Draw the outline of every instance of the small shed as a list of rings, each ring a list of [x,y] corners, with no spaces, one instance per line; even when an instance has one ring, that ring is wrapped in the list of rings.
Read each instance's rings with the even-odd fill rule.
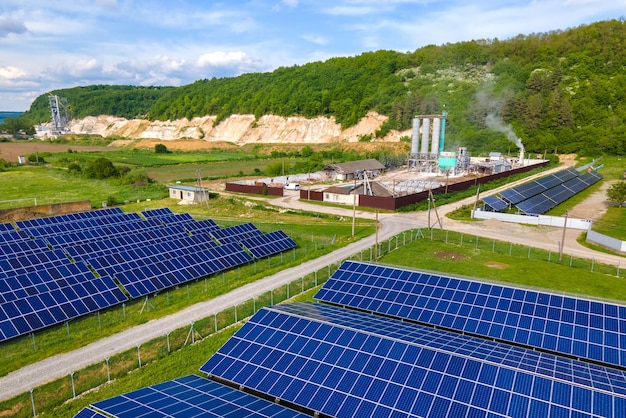
[[[168,185],[169,193],[169,197],[171,198],[180,200],[185,203],[191,204],[195,203],[199,203],[207,201],[209,196],[209,189],[200,187],[181,185]]]
[[[323,190],[323,201],[333,203],[350,205],[354,203],[359,204],[359,195],[368,195],[382,197],[392,197],[393,195],[384,185],[374,181],[372,182],[362,182],[355,185],[353,184],[348,184],[341,186],[333,186]]]
[[[346,180],[352,180],[355,178],[363,179],[365,174],[369,178],[378,176],[386,167],[375,159],[369,159],[367,160],[362,160],[328,165],[324,170],[329,178],[333,180],[343,181]]]

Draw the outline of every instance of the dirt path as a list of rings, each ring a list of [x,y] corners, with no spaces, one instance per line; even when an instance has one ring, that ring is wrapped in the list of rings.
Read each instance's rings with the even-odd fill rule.
[[[136,347],[152,339],[164,336],[168,332],[188,325],[192,322],[204,318],[322,268],[332,263],[338,262],[372,246],[375,242],[376,236],[370,236],[325,256],[275,274],[214,299],[194,305],[181,311],[100,340],[68,353],[58,355],[24,367],[0,378],[0,400],[5,400],[92,364],[103,362],[105,357]],[[473,203],[474,197],[438,208],[445,229],[557,252],[563,229],[550,227],[532,227],[493,220],[474,222],[460,222],[445,218],[445,214],[462,206]],[[379,243],[412,228],[427,228],[427,212],[415,212],[403,214],[379,214],[381,225],[378,235]],[[568,230],[565,240],[565,253],[614,265],[625,262],[626,258],[594,251],[578,244],[575,240],[582,231]],[[352,217],[352,209],[315,205],[299,200],[298,193],[291,193],[281,199],[267,200],[269,204],[291,208],[335,214],[347,217]],[[602,214],[597,208],[598,201],[602,201],[603,191],[599,190],[572,210],[570,214],[590,215],[584,219],[595,219]],[[357,217],[373,219],[377,215],[371,212],[357,211]],[[560,167],[519,181],[519,183],[562,169]],[[488,193],[494,194],[515,184],[509,184]]]
[[[14,141],[12,142],[0,143],[0,159],[10,162],[17,163],[18,156],[26,156],[31,154],[48,152],[52,153],[65,152],[69,149],[80,152],[84,152],[101,151],[105,152],[117,150],[119,148],[113,147],[91,146],[86,146],[67,144],[54,144],[37,140],[25,140],[21,142]]]

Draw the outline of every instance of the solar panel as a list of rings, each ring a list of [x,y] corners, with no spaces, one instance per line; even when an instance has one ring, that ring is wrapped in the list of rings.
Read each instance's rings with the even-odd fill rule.
[[[498,284],[485,283],[435,274],[350,261],[345,261],[314,297],[318,300],[446,328],[494,339],[537,348],[611,365],[626,366],[626,344],[622,334],[626,329],[626,306]]]
[[[500,193],[502,197],[512,205],[516,205],[525,200],[537,195],[570,179],[578,176],[578,172],[574,169],[570,168],[545,176],[541,178],[504,191]]]
[[[482,201],[494,211],[498,212],[508,208],[508,204],[504,201],[498,197],[494,195],[491,196],[483,197]]]
[[[280,230],[269,233],[255,236],[241,240],[241,245],[245,248],[250,251],[255,258],[261,258],[276,254],[294,248],[296,248],[297,244],[281,230]]]
[[[570,178],[563,183],[549,189],[540,194],[520,202],[515,206],[527,215],[540,215],[544,214],[586,188],[600,180],[602,177],[599,173],[591,172],[582,175]],[[568,176],[572,173],[568,171]]]
[[[164,216],[173,215],[173,212],[168,208],[160,208],[156,209],[152,209],[143,211],[142,214],[145,218],[158,217]]]
[[[104,412],[109,416],[120,418],[169,417],[188,417],[201,416],[205,417],[260,418],[303,418],[308,416],[267,400],[262,399],[235,389],[195,375],[190,375],[144,388],[103,401],[94,403],[93,408]],[[87,418],[93,415],[81,415],[80,418]]]
[[[0,279],[0,342],[24,334],[25,334],[121,303],[128,299],[109,277],[95,277],[84,263],[55,262],[43,265],[40,269],[26,273],[16,273],[4,280]]]
[[[100,413],[87,408],[83,408],[83,409],[79,411],[75,416],[74,414],[74,418],[107,418],[107,416]]]
[[[24,231],[8,230],[0,232],[0,243],[5,243],[9,242],[22,241],[30,238],[28,236]]]
[[[0,232],[5,231],[14,231],[15,229],[11,223],[0,223]]]
[[[236,225],[228,227],[209,231],[212,237],[218,242],[222,244],[233,243],[239,243],[243,239],[263,234],[256,226],[251,223],[246,223],[244,224]]]
[[[258,312],[221,348],[200,368],[207,374],[329,416],[346,417],[413,417],[417,416],[440,417],[506,416],[515,417],[542,416],[618,416],[626,411],[626,378],[624,372],[485,340],[320,304],[298,303],[265,308]]]

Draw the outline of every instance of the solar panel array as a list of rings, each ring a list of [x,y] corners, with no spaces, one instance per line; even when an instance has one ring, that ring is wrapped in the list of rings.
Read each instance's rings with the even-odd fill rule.
[[[243,239],[255,236],[261,235],[262,233],[258,228],[251,223],[246,223],[244,224],[236,225],[220,229],[217,229],[210,231],[211,237],[221,244],[237,242],[241,242]]]
[[[242,246],[248,250],[256,258],[261,258],[266,257],[283,252],[296,247],[297,245],[295,241],[285,234],[281,229],[280,230],[260,235],[256,235],[249,238],[246,238],[241,241]]]
[[[616,337],[618,350],[626,346],[626,337],[608,331],[626,325],[626,306],[597,301],[378,265],[346,261],[315,296],[324,303],[295,303],[261,309],[200,368],[208,377],[199,381],[228,385],[293,408],[310,416],[359,417],[626,417],[626,366],[610,362],[617,357],[596,359],[561,350],[562,346],[547,348],[531,339],[519,344],[506,341],[504,327],[512,327],[516,332],[539,333],[541,342],[554,336],[571,340],[570,348],[581,340],[582,330],[587,329],[587,355],[595,350],[589,347],[601,328],[603,343],[611,349]],[[154,391],[157,386],[141,390],[145,400],[130,396],[141,405],[126,403],[128,394],[91,406],[114,417],[125,417],[154,404],[153,414],[165,413],[160,402],[172,410],[191,405],[211,405],[204,397],[180,399],[172,407],[170,398]],[[216,414],[215,410],[207,408],[206,415]]]
[[[318,300],[441,327],[467,333],[617,366],[626,367],[626,306],[581,298],[455,278],[446,276],[355,262],[345,262],[315,296]]]
[[[117,304],[128,299],[109,276],[96,277],[83,262],[73,263],[60,251],[52,251],[48,250],[22,256],[0,260],[0,341],[22,335]]]
[[[491,195],[493,196],[488,196],[483,198],[482,201],[494,211],[501,211],[509,207],[509,204],[495,195]]]
[[[521,202],[516,205],[517,208],[528,215],[542,215],[588,187],[596,183],[602,179],[602,175],[593,171],[571,179],[544,192]]]
[[[204,417],[261,418],[298,418],[307,416],[267,400],[261,399],[243,392],[194,375],[190,375],[139,390],[111,399],[95,403],[92,407],[109,415],[121,418],[164,417],[193,417],[200,416]],[[81,413],[93,412],[93,410],[83,409]]]
[[[536,195],[578,176],[578,171],[572,167],[544,177],[504,191],[500,193],[503,199],[513,205],[514,205]]]
[[[16,222],[20,230],[14,229],[12,223],[0,228],[0,341],[18,336],[120,303],[126,300],[151,294],[186,282],[215,274],[252,261],[252,256],[241,244],[241,240],[251,236],[275,237],[277,243],[270,247],[281,250],[286,236],[272,233],[264,234],[251,224],[221,228],[211,220],[196,221],[188,214],[174,214],[168,209],[158,209],[142,212],[143,218],[135,214],[126,214],[117,208],[106,209]],[[215,235],[228,238],[225,243],[216,242]]]
[[[281,306],[263,310],[256,315],[200,368],[208,374],[328,416],[347,417],[455,417],[492,416],[529,417],[568,416],[572,412],[585,416],[626,413],[626,377],[623,372],[497,343],[334,307],[306,303]],[[609,387],[615,391],[611,397],[605,390]]]

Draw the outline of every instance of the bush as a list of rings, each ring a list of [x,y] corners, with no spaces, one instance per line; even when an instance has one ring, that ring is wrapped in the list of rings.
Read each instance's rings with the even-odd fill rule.
[[[83,172],[87,178],[98,179],[105,179],[113,177],[117,177],[119,173],[117,169],[110,160],[102,157],[94,160],[88,164],[85,168]]]
[[[68,172],[72,174],[81,174],[82,172],[82,168],[79,163],[73,162],[68,165]]]
[[[27,156],[27,158],[30,163],[37,164],[45,164],[46,162],[43,156],[42,156],[37,153],[33,154],[31,154]]]
[[[156,144],[154,148],[155,148],[155,153],[160,154],[165,154],[170,152],[164,144]]]
[[[123,183],[131,185],[137,187],[144,186],[148,184],[152,181],[144,170],[133,170],[126,174],[123,178]]]
[[[109,207],[117,205],[117,199],[113,196],[108,196],[106,201],[106,205]]]

